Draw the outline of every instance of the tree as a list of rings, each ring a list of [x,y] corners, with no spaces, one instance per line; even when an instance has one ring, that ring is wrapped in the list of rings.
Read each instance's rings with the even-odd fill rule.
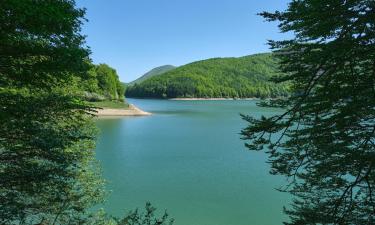
[[[165,211],[163,215],[159,218],[155,215],[156,208],[153,207],[150,203],[146,203],[145,210],[144,212],[141,212],[137,209],[133,211],[130,211],[125,217],[121,219],[117,219],[117,224],[120,225],[173,225],[174,221],[174,219],[169,218],[169,214]]]
[[[267,53],[265,54],[259,54],[237,58],[215,58],[196,62],[182,66],[158,75],[147,77],[138,82],[134,82],[138,85],[130,84],[126,91],[126,96],[131,97],[167,98],[190,97],[200,97],[204,98],[211,97],[239,97],[241,92],[241,97],[270,97],[278,94],[278,96],[288,95],[287,86],[283,85],[274,85],[270,90],[271,84],[268,79],[277,74],[277,59],[271,54]],[[254,88],[259,91],[247,91]],[[259,95],[257,92],[263,93]]]
[[[286,75],[275,79],[277,83],[290,82],[294,94],[288,98],[263,102],[262,106],[283,108],[286,112],[270,117],[255,118],[248,116],[243,117],[250,123],[242,132],[243,138],[248,140],[247,147],[252,150],[262,150],[267,151],[272,168],[271,173],[285,175],[290,182],[283,190],[294,195],[293,205],[286,210],[291,219],[284,224],[375,224],[375,116],[375,1],[371,0],[293,0],[286,11],[270,13],[266,12],[260,14],[270,21],[279,21],[279,26],[282,32],[294,32],[295,38],[283,41],[270,41],[271,46],[281,60],[281,69]]]
[[[108,99],[123,100],[124,100],[124,94],[125,90],[123,85],[120,83],[119,78],[115,69],[112,68],[105,64],[100,64],[96,66],[95,65],[95,69],[96,77],[98,81],[99,91],[104,93],[102,94],[106,95]]]
[[[85,104],[79,90],[72,84],[77,77],[84,78],[90,66],[89,51],[84,46],[84,38],[80,33],[81,24],[84,20],[84,10],[75,8],[75,0],[48,0],[44,1],[26,0],[2,0],[0,4],[0,150],[0,224],[83,224],[87,218],[87,209],[103,199],[103,183],[94,160],[95,129],[88,113],[93,110]]]

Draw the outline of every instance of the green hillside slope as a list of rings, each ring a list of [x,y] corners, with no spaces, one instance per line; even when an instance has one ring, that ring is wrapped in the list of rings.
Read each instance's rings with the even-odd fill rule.
[[[136,83],[138,83],[138,84],[149,78],[154,77],[152,76],[157,76],[172,70],[176,68],[175,66],[169,65],[165,65],[153,69],[132,82],[128,83],[128,85],[132,85]]]
[[[288,94],[286,86],[282,86],[269,82],[270,78],[279,74],[277,68],[277,59],[271,54],[265,53],[237,58],[216,58],[192,63],[175,69],[158,76],[152,77],[138,84],[134,84],[126,89],[126,97],[153,98],[176,98],[180,97],[191,98],[195,97],[202,98],[211,98],[228,97],[237,98],[260,97],[276,97]]]

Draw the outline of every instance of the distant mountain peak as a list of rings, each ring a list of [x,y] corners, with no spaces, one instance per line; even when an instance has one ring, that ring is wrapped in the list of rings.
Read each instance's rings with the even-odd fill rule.
[[[163,74],[172,70],[176,68],[178,68],[172,65],[164,65],[162,66],[161,66],[154,68],[137,79],[129,83],[129,85],[132,85],[138,83],[138,84],[149,78]]]

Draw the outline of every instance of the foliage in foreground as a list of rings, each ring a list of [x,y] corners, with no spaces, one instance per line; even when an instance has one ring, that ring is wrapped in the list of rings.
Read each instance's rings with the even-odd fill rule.
[[[264,17],[271,21],[280,21],[279,27],[284,32],[294,31],[297,36],[291,40],[272,42],[270,44],[280,58],[283,72],[289,75],[277,80],[281,82],[291,82],[294,95],[288,98],[263,103],[264,106],[285,108],[285,113],[269,117],[256,118],[244,116],[250,125],[242,131],[244,139],[249,140],[247,147],[253,150],[264,150],[268,153],[272,168],[271,173],[285,175],[291,183],[284,189],[295,197],[292,204],[286,211],[290,218],[285,224],[297,225],[308,224],[331,224],[364,225],[375,224],[375,108],[375,0],[352,0],[348,1],[328,0],[323,1],[309,0],[293,0],[285,12],[261,13]]]
[[[75,8],[74,1],[64,0],[59,1],[3,0],[0,5],[0,106],[0,224],[76,224],[85,223],[87,216],[87,209],[102,201],[104,190],[103,182],[100,176],[100,172],[94,160],[94,150],[96,134],[95,128],[88,113],[92,109],[84,103],[78,89],[73,84],[77,77],[84,79],[89,68],[89,51],[83,47],[84,37],[79,33],[85,11]]]
[[[174,219],[170,218],[166,211],[160,216],[156,215],[156,209],[150,203],[146,203],[144,211],[141,211],[138,209],[128,212],[125,216],[121,218],[117,218],[112,216],[107,215],[103,210],[99,211],[95,214],[90,216],[90,219],[88,220],[88,224],[103,225],[173,225]]]
[[[3,0],[0,5],[0,152],[0,224],[9,225],[64,225],[69,224],[112,225],[164,225],[171,224],[166,213],[159,219],[154,213],[156,209],[147,204],[145,213],[135,211],[130,213],[122,219],[114,219],[108,216],[102,211],[92,212],[92,207],[103,201],[105,193],[100,171],[94,156],[96,132],[90,113],[94,109],[86,103],[82,90],[89,89],[101,94],[108,95],[110,99],[119,99],[123,89],[118,86],[119,82],[115,71],[106,65],[95,66],[95,76],[92,75],[92,66],[90,62],[88,49],[83,46],[85,38],[79,33],[85,11],[75,8],[74,0],[46,1],[22,0]]]
[[[116,219],[118,225],[171,225],[174,223],[174,219],[170,219],[168,213],[167,214],[166,210],[162,216],[158,218],[155,214],[156,208],[153,207],[150,203],[146,203],[145,210],[144,212],[141,212],[137,209],[128,213],[123,219]]]
[[[273,77],[279,76],[277,59],[271,54],[259,54],[238,58],[218,58],[201,61],[182,66],[160,75],[149,78],[140,83],[129,86],[126,91],[126,97],[156,98],[171,98],[184,97],[189,98],[200,97],[204,98],[215,97],[230,97],[235,98],[258,97],[264,98],[284,96],[288,94],[287,85],[276,85],[268,81]]]

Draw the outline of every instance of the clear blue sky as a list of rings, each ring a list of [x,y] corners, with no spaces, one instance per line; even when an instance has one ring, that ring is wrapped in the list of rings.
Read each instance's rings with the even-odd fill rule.
[[[77,0],[78,6],[87,8],[86,18],[90,21],[84,25],[83,33],[87,36],[87,44],[91,47],[93,63],[106,63],[115,68],[120,76],[120,80],[127,82],[132,81],[154,67],[169,64],[177,66],[203,59],[218,57],[234,57],[269,51],[267,44],[267,39],[280,39],[285,38],[285,34],[280,34],[275,23],[266,22],[256,13],[264,11],[284,10],[287,5],[288,0],[155,0]]]

